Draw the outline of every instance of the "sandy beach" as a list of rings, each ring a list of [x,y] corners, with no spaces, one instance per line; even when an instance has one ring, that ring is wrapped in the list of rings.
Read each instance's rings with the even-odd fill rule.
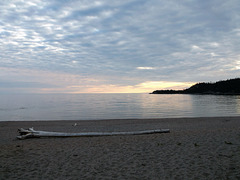
[[[104,120],[92,121],[54,121],[0,122],[0,179],[91,179],[240,179],[240,117],[212,117],[210,118],[191,118],[157,119]],[[28,128],[33,126],[35,130],[40,130],[62,132],[100,132],[133,131],[166,128],[170,129],[171,133],[140,135],[110,136],[88,137],[54,138],[37,138],[21,140],[16,139],[18,128]],[[73,126],[76,122],[78,126]]]

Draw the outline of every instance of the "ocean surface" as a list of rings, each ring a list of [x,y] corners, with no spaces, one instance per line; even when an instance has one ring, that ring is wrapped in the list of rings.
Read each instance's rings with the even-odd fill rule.
[[[51,120],[90,120],[113,119],[131,119],[135,118],[139,119],[144,118],[165,118],[188,117],[203,117],[240,116],[240,96],[212,95],[181,95],[177,94],[173,95],[147,94],[32,94],[30,95],[0,95],[0,121],[20,121]]]

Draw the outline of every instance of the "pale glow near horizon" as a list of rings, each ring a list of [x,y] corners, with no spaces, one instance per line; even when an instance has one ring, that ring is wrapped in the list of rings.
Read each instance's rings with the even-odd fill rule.
[[[21,83],[25,83],[27,87],[32,82],[36,83],[35,88],[29,88],[28,91],[30,93],[71,93],[75,94],[80,93],[150,93],[155,90],[165,89],[164,90],[168,89],[181,90],[189,87],[195,83],[191,82],[182,82],[160,81],[148,81],[144,82],[134,85],[122,85],[108,84],[102,79],[98,77],[92,77],[92,78],[69,74],[67,73],[61,73],[45,71],[39,71],[27,69],[4,68],[0,68],[0,75],[2,76],[8,72],[8,78],[13,79],[17,76],[23,77],[29,81],[19,82]],[[23,91],[25,87],[16,87],[14,91]],[[50,83],[52,87],[48,87]]]

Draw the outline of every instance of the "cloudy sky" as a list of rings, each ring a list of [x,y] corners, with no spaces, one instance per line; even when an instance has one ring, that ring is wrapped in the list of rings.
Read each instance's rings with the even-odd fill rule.
[[[134,0],[21,0],[1,0],[0,6],[0,93],[90,93],[111,92],[115,93],[128,92],[151,92],[157,89],[184,89],[197,82],[203,82],[215,81],[239,77],[240,69],[240,0]]]

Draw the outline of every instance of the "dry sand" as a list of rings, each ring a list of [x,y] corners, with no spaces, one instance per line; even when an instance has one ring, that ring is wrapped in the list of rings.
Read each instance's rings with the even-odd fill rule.
[[[25,122],[0,122],[0,179],[90,179],[240,179],[240,117],[223,117],[219,118],[187,118],[165,119],[119,120],[85,121],[57,121]],[[14,139],[18,135],[17,129],[21,127],[26,128],[33,127],[37,130],[41,130],[67,132],[82,132],[129,131],[165,128],[169,128],[172,132],[164,134],[113,136],[89,137],[59,138],[38,138],[22,140]],[[71,126],[75,123],[79,124],[76,126]]]

